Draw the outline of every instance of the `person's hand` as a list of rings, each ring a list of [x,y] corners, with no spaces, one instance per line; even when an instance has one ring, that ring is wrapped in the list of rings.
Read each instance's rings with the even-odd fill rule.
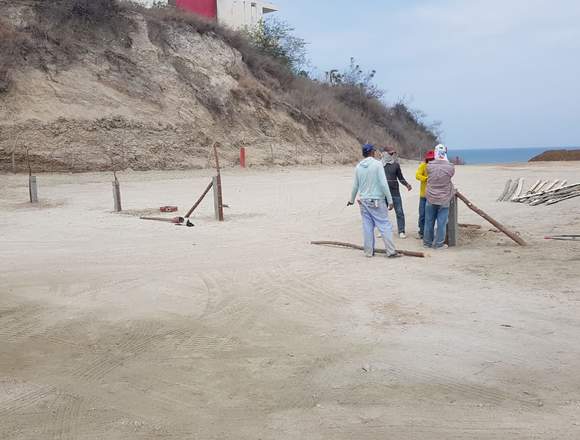
[[[408,191],[412,191],[412,187],[409,183],[407,186]]]
[[[388,206],[388,210],[391,211],[394,209],[394,205],[393,204],[389,204]]]
[[[353,206],[354,204],[354,202],[348,201],[347,204],[347,208],[349,206]]]

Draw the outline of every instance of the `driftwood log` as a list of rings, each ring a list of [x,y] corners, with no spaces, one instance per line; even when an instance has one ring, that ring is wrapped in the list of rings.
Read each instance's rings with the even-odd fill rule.
[[[163,217],[151,217],[143,216],[139,219],[145,220],[162,222],[166,222],[176,224],[181,224],[186,220],[182,217],[165,218]]]
[[[507,201],[511,200],[517,189],[518,185],[518,180],[514,180],[508,192],[504,198],[503,201]]]
[[[522,194],[525,181],[525,179],[521,178],[518,181],[518,185],[516,191],[512,197],[512,200],[516,198],[521,196]]]
[[[505,198],[510,189],[512,184],[512,180],[510,178],[506,183],[503,191],[497,200],[499,202],[504,201]]]
[[[343,242],[331,241],[312,241],[311,244],[316,245],[330,246],[350,248],[358,250],[364,250],[363,246]],[[397,252],[403,255],[413,257],[421,258],[425,258],[425,254],[421,252],[417,252],[401,250],[397,250]],[[375,249],[375,253],[385,254],[387,252],[383,249]]]
[[[460,192],[456,191],[457,197],[461,200],[473,211],[482,217],[506,235],[511,239],[521,246],[526,246],[527,244],[520,236],[513,232],[508,229],[476,206]]]
[[[517,202],[530,204],[530,206],[534,206],[546,203],[551,204],[571,198],[576,197],[580,194],[580,183],[564,186],[560,186],[548,191],[543,191],[526,195],[513,200]]]

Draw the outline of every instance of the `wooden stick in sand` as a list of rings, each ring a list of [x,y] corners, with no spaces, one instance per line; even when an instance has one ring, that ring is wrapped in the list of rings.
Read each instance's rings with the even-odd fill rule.
[[[332,246],[350,248],[360,250],[364,250],[364,247],[356,245],[349,243],[333,241],[312,241],[311,244],[313,245],[317,245]],[[397,250],[397,252],[403,255],[413,257],[421,258],[425,258],[425,254],[421,252],[416,252],[401,250]],[[385,254],[387,252],[383,249],[375,249],[375,253]]]
[[[145,220],[153,221],[164,222],[175,224],[181,224],[186,220],[182,217],[177,217],[169,218],[161,217],[157,217],[141,216],[140,219]]]
[[[476,206],[460,192],[456,191],[457,197],[461,200],[473,211],[482,217],[506,235],[511,239],[521,246],[526,246],[527,244],[520,236],[513,232],[508,229]]]
[[[188,211],[184,217],[186,218],[190,218],[190,217],[198,206],[199,206],[209,192],[213,186],[213,180],[212,180],[199,198],[195,203],[192,208]]]
[[[224,221],[223,202],[222,186],[221,175],[221,171],[219,161],[219,157],[217,148],[219,147],[217,141],[213,146],[214,153],[215,157],[217,177],[216,179],[217,207],[217,217],[218,221],[222,222]]]

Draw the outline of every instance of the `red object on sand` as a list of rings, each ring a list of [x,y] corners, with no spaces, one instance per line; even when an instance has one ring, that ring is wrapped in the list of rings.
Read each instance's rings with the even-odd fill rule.
[[[160,212],[176,212],[178,211],[178,207],[176,206],[163,206],[161,207],[160,208]]]

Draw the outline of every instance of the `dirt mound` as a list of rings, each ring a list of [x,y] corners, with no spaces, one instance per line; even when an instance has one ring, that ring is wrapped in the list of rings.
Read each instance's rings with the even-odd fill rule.
[[[0,171],[12,169],[13,159],[18,170],[26,170],[26,155],[30,158],[34,171],[84,171],[128,168],[141,170],[208,167],[212,144],[220,142],[225,166],[237,164],[239,147],[246,147],[249,165],[344,163],[358,159],[360,142],[396,145],[403,154],[412,155],[422,146],[434,143],[436,138],[405,108],[398,106],[377,111],[375,102],[366,109],[358,109],[341,102],[332,88],[306,79],[293,77],[270,59],[257,56],[240,35],[174,10],[147,10],[119,3],[112,13],[100,14],[100,9],[72,7],[81,0],[60,0],[53,2],[34,0],[15,2],[0,0],[0,131]],[[98,1],[115,4],[114,0]]]
[[[580,149],[574,150],[552,150],[546,151],[530,159],[530,162],[545,161],[580,161]]]

